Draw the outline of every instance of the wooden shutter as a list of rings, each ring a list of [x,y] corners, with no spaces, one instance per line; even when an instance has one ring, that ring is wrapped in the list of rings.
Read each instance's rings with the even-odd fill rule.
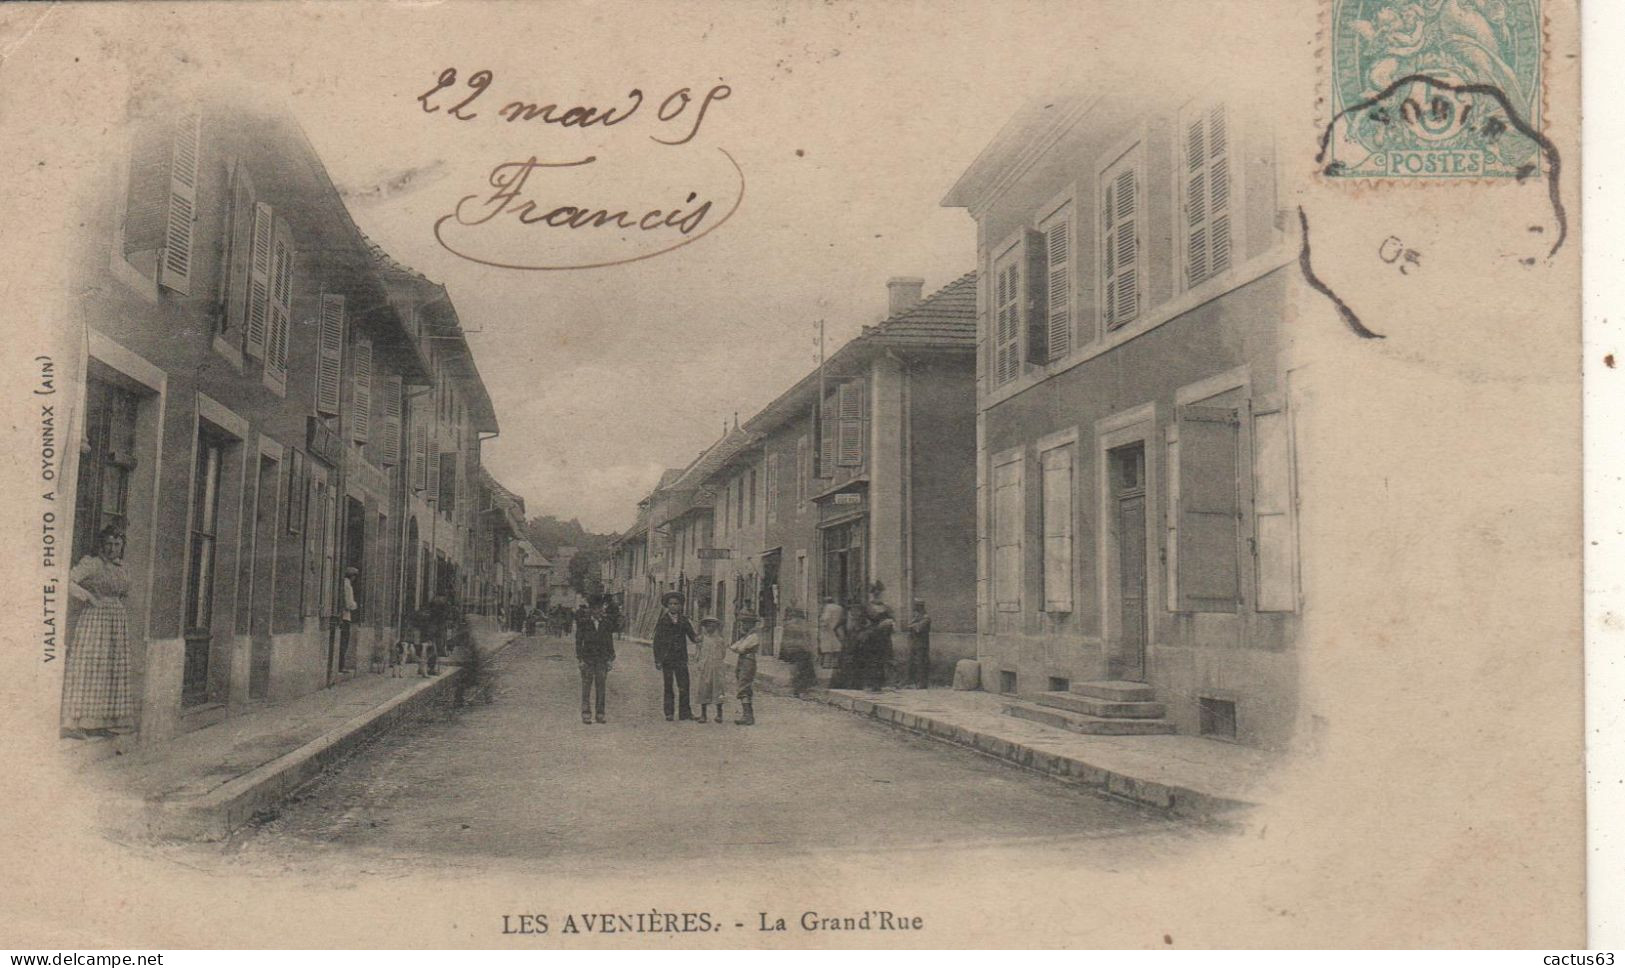
[[[335,416],[339,414],[343,347],[345,339],[345,297],[339,294],[323,293],[321,297],[318,337],[318,362],[316,380],[316,409],[319,414]]]
[[[1022,493],[1022,461],[1018,459],[996,466],[994,470],[994,590],[997,607],[1000,611],[1018,611],[1021,599],[1021,582],[1022,540],[1024,527]]]
[[[248,355],[256,359],[265,357],[270,312],[272,251],[274,246],[275,218],[272,206],[256,202],[253,215],[251,256],[249,260],[248,291],[246,313],[245,350]]]
[[[166,219],[164,250],[159,279],[160,285],[182,294],[189,294],[192,273],[200,142],[200,115],[190,110],[177,118],[174,127],[168,189],[169,195]]]
[[[428,473],[428,450],[429,442],[426,415],[419,413],[413,423],[411,477],[411,488],[416,491],[422,491],[427,487]],[[427,408],[419,407],[420,411]]]
[[[864,453],[863,427],[864,405],[864,384],[860,379],[841,384],[838,393],[838,404],[839,412],[836,462],[838,466],[862,466]]]
[[[401,452],[401,403],[402,382],[400,376],[390,376],[383,379],[381,386],[382,399],[381,411],[382,423],[381,432],[383,436],[380,454],[382,464],[387,467],[397,466],[400,462]]]
[[[1287,412],[1278,401],[1261,404],[1253,414],[1254,536],[1252,544],[1257,585],[1256,606],[1257,611],[1295,611],[1297,602],[1296,579],[1296,545],[1290,432]]]
[[[1025,239],[1026,275],[1027,284],[1025,294],[1026,362],[1042,365],[1050,359],[1048,349],[1048,252],[1044,232],[1027,231]]]
[[[1009,382],[1019,374],[1021,367],[1019,342],[1020,338],[1020,286],[1019,263],[1013,251],[1005,257],[1005,262],[995,267],[995,337],[994,382],[999,385]]]
[[[291,233],[284,221],[277,219],[274,228],[271,267],[269,324],[265,357],[267,369],[280,378],[285,379],[287,370],[291,324],[291,306],[294,251]]]
[[[1102,245],[1105,309],[1104,315],[1108,328],[1124,325],[1139,314],[1142,282],[1139,271],[1139,220],[1137,154],[1135,149],[1109,168],[1103,179],[1102,192],[1102,210],[1104,222]]]
[[[352,412],[351,424],[353,441],[365,445],[370,438],[372,407],[372,342],[367,339],[357,339],[354,348]]]
[[[1179,462],[1178,581],[1181,612],[1235,612],[1239,604],[1238,532],[1239,518],[1238,455],[1239,417],[1237,409],[1216,407],[1190,406],[1180,408],[1178,419]]]
[[[824,478],[833,478],[836,457],[835,452],[836,423],[835,414],[835,402],[836,394],[830,394],[821,401],[820,438],[820,462],[819,477]]]
[[[427,477],[426,484],[427,498],[439,502],[441,454],[439,447],[438,427],[431,433],[426,426],[427,440]]]
[[[255,195],[252,180],[246,165],[239,160],[234,164],[231,182],[231,200],[229,257],[225,273],[225,286],[223,332],[233,334],[233,339],[240,339],[245,327],[248,309],[249,275],[253,245],[255,209]]]
[[[1046,359],[1052,361],[1063,358],[1071,351],[1072,331],[1070,276],[1071,233],[1070,228],[1071,207],[1069,203],[1050,217],[1043,232],[1041,241],[1046,253],[1047,292]]]
[[[1185,190],[1182,202],[1185,218],[1186,281],[1190,287],[1231,268],[1232,242],[1231,182],[1227,120],[1223,106],[1215,106],[1187,114],[1182,122]]]
[[[808,478],[812,476],[812,469],[810,465],[810,442],[808,436],[804,435],[798,437],[796,462],[794,472],[796,476],[796,491],[798,506],[806,501]]]
[[[1072,574],[1074,497],[1073,492],[1073,444],[1045,451],[1042,457],[1043,563],[1045,611],[1069,612],[1073,609]]]

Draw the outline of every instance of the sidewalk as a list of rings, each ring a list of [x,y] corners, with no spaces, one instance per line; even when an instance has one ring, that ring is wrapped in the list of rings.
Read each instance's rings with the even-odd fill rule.
[[[899,728],[966,747],[1038,772],[1084,785],[1108,794],[1191,818],[1216,818],[1259,803],[1264,780],[1280,762],[1280,755],[1210,739],[1179,735],[1103,736],[1084,735],[1003,714],[1010,698],[981,691],[955,691],[948,689],[867,692],[813,688],[802,696]],[[758,682],[774,693],[790,695],[791,665],[765,656],[758,665]]]
[[[462,673],[455,656],[443,662],[439,675],[420,679],[410,665],[400,678],[363,671],[329,689],[261,707],[120,758],[97,762],[88,769],[109,786],[109,796],[102,809],[107,828],[138,836],[219,840],[368,740],[452,693]],[[515,632],[476,631],[477,644],[487,662],[519,636]]]

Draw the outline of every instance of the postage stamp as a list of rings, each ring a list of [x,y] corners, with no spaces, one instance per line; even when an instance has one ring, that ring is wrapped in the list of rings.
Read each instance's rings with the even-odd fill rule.
[[[1322,136],[1321,170],[1326,176],[1389,179],[1524,179],[1544,169],[1541,148],[1542,19],[1539,0],[1334,0],[1331,25],[1329,122]]]

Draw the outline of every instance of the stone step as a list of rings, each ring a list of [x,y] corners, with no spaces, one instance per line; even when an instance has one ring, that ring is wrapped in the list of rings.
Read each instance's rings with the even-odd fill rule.
[[[1139,701],[1117,701],[1067,692],[1048,692],[1039,695],[1037,701],[1039,705],[1101,718],[1160,719],[1166,715],[1166,707],[1162,702]]]
[[[1077,695],[1100,699],[1123,702],[1154,701],[1155,695],[1150,685],[1142,682],[1102,680],[1070,684],[1070,691]]]
[[[1163,735],[1176,733],[1174,727],[1164,720],[1129,719],[1096,717],[1029,703],[1018,701],[1006,704],[1003,711],[1006,715],[1087,735]]]

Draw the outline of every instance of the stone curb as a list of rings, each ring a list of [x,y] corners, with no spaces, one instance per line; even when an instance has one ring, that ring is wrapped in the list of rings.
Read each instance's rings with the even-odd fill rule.
[[[1009,739],[889,705],[881,701],[835,694],[824,688],[811,688],[801,695],[802,700],[822,703],[905,731],[969,749],[1023,768],[1085,787],[1101,794],[1158,809],[1182,818],[1197,820],[1215,820],[1255,804],[1170,784],[1141,779]],[[758,684],[777,695],[790,695],[787,682],[758,673]]]
[[[356,716],[307,743],[228,782],[202,797],[176,801],[150,800],[141,803],[136,816],[115,820],[113,826],[127,829],[134,821],[135,833],[155,838],[203,841],[221,841],[261,811],[277,803],[369,739],[384,734],[412,715],[452,692],[466,669],[449,665],[448,671],[415,686]],[[494,658],[520,637],[516,633],[489,650],[488,658]]]

